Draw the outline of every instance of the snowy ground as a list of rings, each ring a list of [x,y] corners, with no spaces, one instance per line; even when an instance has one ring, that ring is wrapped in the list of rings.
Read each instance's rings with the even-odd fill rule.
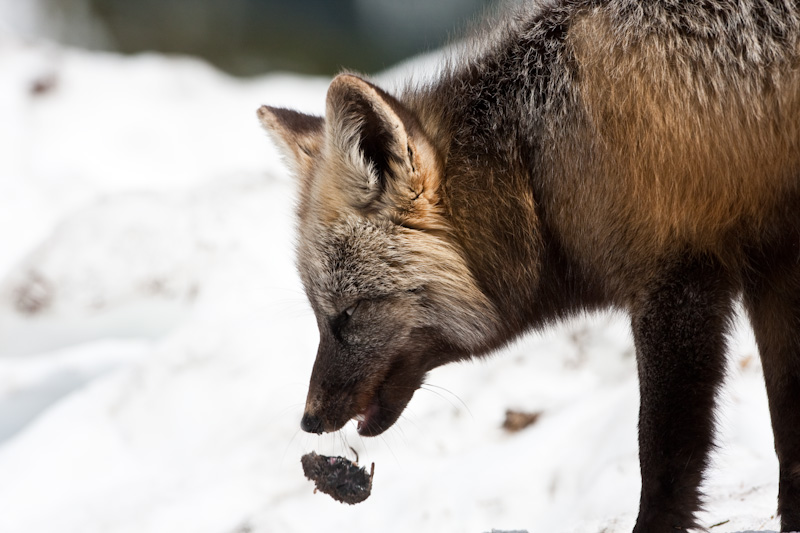
[[[624,532],[632,529],[638,502],[639,479],[636,455],[637,392],[631,341],[624,317],[596,316],[526,339],[489,360],[438,369],[412,401],[403,419],[381,438],[362,440],[351,426],[339,434],[315,437],[298,430],[318,333],[292,265],[292,183],[254,116],[263,102],[321,113],[327,80],[278,75],[240,82],[194,60],[147,55],[126,58],[21,42],[0,34],[0,431],[0,533],[284,533],[317,531],[482,532],[494,529],[539,532]],[[760,368],[750,332],[744,326],[734,335],[730,375],[721,413],[720,449],[707,483],[708,509],[701,521],[714,532],[776,531],[777,471]],[[365,503],[350,507],[317,493],[302,474],[299,458],[308,451],[353,456],[351,446],[364,464],[375,463],[373,494]],[[500,428],[506,408],[544,412],[535,426],[511,435]],[[387,83],[405,68],[383,76]]]

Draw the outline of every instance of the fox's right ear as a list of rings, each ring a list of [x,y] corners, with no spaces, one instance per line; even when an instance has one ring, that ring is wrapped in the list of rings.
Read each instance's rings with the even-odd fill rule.
[[[308,175],[314,160],[318,155],[322,145],[324,134],[324,118],[306,114],[287,109],[272,107],[264,105],[258,109],[257,114],[262,125],[276,143],[298,177],[302,177]]]

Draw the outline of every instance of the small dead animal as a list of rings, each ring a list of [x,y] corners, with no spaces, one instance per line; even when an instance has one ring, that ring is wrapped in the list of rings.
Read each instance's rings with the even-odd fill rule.
[[[368,474],[366,469],[343,457],[332,457],[321,455],[312,452],[302,456],[301,461],[305,476],[310,480],[314,481],[317,490],[329,495],[335,500],[352,505],[364,501],[370,494],[372,486],[372,477],[374,473],[374,463],[372,463],[371,470]]]

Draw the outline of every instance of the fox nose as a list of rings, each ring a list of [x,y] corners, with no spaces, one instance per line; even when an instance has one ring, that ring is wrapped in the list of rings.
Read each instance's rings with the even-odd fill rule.
[[[302,430],[311,433],[319,434],[323,433],[323,423],[320,417],[307,412],[303,415],[300,426]]]

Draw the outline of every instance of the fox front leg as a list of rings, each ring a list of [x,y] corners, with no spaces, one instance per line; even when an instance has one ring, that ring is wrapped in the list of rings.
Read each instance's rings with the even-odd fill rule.
[[[781,532],[800,531],[800,263],[798,259],[796,242],[800,242],[796,235],[792,240],[780,244],[776,253],[756,259],[744,290],[744,300],[758,345],[763,368],[771,416],[776,450],[780,467],[778,509],[781,519]]]
[[[700,484],[713,440],[713,412],[717,390],[724,377],[725,328],[731,312],[732,291],[721,269],[704,262],[684,259],[654,280],[641,296],[632,314],[640,388],[639,447],[642,488],[639,513],[634,533],[665,533],[698,527],[695,516],[701,504]]]

